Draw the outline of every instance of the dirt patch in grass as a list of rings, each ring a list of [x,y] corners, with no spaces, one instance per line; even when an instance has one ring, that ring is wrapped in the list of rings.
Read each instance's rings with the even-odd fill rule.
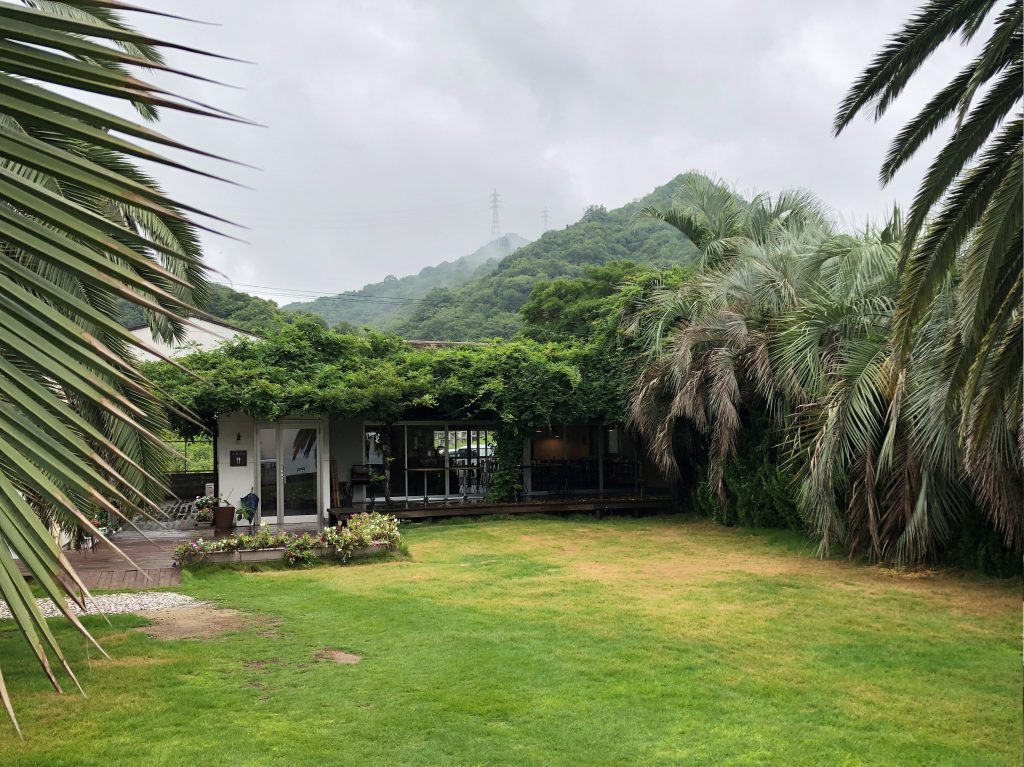
[[[159,640],[210,639],[230,632],[247,630],[257,624],[265,625],[266,621],[253,615],[230,609],[220,609],[208,606],[193,607],[163,610],[141,611],[136,614],[150,621],[149,625],[139,627],[135,629]]]
[[[359,662],[363,657],[340,650],[325,648],[317,653],[315,658],[320,661],[329,661],[340,664],[347,665],[351,665]]]

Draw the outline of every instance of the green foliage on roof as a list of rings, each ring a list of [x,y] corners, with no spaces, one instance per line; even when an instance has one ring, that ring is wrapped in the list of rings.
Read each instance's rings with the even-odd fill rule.
[[[310,317],[299,317],[292,323],[275,328],[260,339],[237,339],[214,351],[196,352],[182,360],[195,375],[165,363],[147,363],[146,371],[170,398],[197,415],[202,425],[213,428],[217,414],[238,411],[273,420],[288,414],[312,413],[390,421],[402,418],[487,419],[520,432],[558,422],[615,422],[621,420],[627,381],[621,359],[610,353],[607,340],[558,343],[531,340],[495,341],[452,347],[416,347],[391,334],[373,333],[354,335],[330,330]],[[174,424],[182,434],[197,434],[201,426],[176,415]]]

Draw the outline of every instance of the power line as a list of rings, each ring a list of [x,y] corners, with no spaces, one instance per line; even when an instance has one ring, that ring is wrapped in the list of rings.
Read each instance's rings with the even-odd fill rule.
[[[400,220],[425,219],[437,220],[439,211],[453,217],[462,216],[467,209],[479,205],[479,199],[475,201],[461,201],[432,204],[423,204],[407,208],[391,208],[384,206],[378,209],[358,210],[340,210],[336,212],[319,214],[315,217],[269,217],[261,220],[259,229],[304,228],[355,228],[363,226],[374,226]]]
[[[231,284],[223,283],[215,283],[233,289],[244,288],[257,291],[265,295],[270,295],[283,298],[302,299],[318,299],[354,301],[368,303],[411,304],[423,302],[423,298],[418,298],[364,294],[333,293],[308,290],[294,289],[236,283]]]
[[[360,293],[353,293],[317,291],[309,289],[296,289],[240,283],[216,283],[231,287],[240,287],[256,289],[285,294],[316,295],[330,297],[341,295],[352,298],[368,298],[394,300],[409,301],[418,301],[422,299],[408,297],[377,295]]]
[[[234,288],[246,288],[257,290],[265,296],[269,296],[296,301],[304,299],[326,301],[346,301],[358,304],[400,306],[412,306],[420,304],[429,304],[435,302],[427,298],[419,298],[342,293],[340,294],[315,291],[303,291],[298,289],[278,288],[237,283],[230,284],[217,282],[216,284]],[[460,297],[454,304],[458,306],[493,306],[493,299],[483,298]]]
[[[499,213],[500,197],[495,188],[490,198],[492,211],[491,236],[491,241],[498,239],[501,235],[501,230],[499,218]]]

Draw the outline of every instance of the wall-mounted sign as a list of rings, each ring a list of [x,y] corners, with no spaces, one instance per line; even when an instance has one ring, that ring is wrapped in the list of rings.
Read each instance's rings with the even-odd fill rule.
[[[243,467],[247,466],[247,450],[231,450],[229,456],[229,465],[232,467]]]

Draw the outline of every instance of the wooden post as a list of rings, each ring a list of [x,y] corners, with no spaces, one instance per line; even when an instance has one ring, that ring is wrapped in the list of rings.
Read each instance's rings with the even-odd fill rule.
[[[341,502],[339,494],[339,477],[336,459],[332,458],[329,461],[330,502],[331,508],[337,508],[341,506]]]

